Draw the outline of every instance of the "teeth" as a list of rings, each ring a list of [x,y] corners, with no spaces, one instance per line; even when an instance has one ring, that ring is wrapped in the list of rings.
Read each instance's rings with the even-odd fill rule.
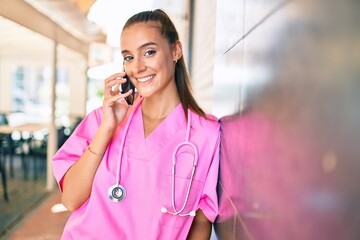
[[[148,76],[143,78],[140,78],[136,79],[140,82],[144,82],[148,81],[154,77],[152,76]]]

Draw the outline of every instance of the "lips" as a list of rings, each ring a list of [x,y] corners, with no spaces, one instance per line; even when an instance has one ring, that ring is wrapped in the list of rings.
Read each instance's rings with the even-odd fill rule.
[[[154,78],[155,75],[149,75],[151,76],[147,76],[142,78],[137,78],[137,81],[143,83],[149,81]]]

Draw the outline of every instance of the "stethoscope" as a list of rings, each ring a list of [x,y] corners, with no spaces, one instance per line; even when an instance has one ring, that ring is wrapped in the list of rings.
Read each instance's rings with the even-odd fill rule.
[[[188,109],[187,128],[186,133],[186,137],[185,141],[178,144],[175,148],[172,157],[172,187],[172,205],[173,211],[168,210],[164,207],[160,208],[162,213],[168,213],[173,215],[184,216],[195,216],[195,211],[193,210],[188,213],[182,213],[184,210],[187,204],[195,172],[198,159],[198,152],[196,147],[193,143],[189,141],[190,137],[191,117],[190,113],[190,109]],[[187,190],[186,196],[182,207],[178,210],[175,205],[175,181],[176,163],[179,149],[184,146],[188,146],[192,148],[194,157],[193,162],[192,170],[189,184]],[[124,145],[127,133],[134,114],[138,108],[141,104],[143,97],[137,103],[132,111],[126,124],[124,130],[124,135],[120,144],[120,153],[118,157],[117,166],[116,179],[116,183],[108,189],[108,195],[111,201],[116,202],[121,202],[126,196],[126,190],[124,186],[120,184],[121,161],[124,148]]]

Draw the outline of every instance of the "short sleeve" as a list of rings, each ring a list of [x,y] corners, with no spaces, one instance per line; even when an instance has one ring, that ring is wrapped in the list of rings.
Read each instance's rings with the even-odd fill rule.
[[[208,219],[212,222],[214,222],[218,214],[218,206],[217,187],[219,168],[219,159],[220,137],[220,130],[218,136],[214,149],[213,156],[213,157],[206,180],[204,186],[203,193],[200,200],[199,207],[203,212]]]
[[[65,174],[68,170],[82,155],[93,138],[100,124],[101,120],[101,109],[98,108],[90,113],[82,120],[68,139],[56,153],[53,158],[53,171],[55,178],[58,183],[61,191],[62,189],[62,180]]]

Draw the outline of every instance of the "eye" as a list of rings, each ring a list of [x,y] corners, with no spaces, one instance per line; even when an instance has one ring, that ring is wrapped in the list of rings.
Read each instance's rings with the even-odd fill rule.
[[[129,61],[133,59],[133,57],[131,56],[124,56],[124,60],[123,58],[124,61]]]
[[[157,53],[156,52],[155,50],[149,50],[145,52],[144,56],[151,56]]]

